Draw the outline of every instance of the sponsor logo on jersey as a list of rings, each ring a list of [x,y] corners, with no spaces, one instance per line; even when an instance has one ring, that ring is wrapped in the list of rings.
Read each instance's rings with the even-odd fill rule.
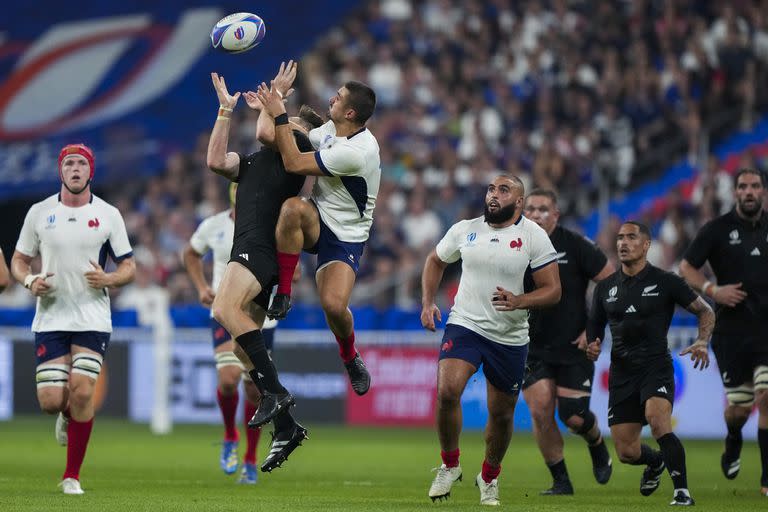
[[[637,311],[634,305],[630,305],[625,311],[625,313],[636,313]]]
[[[613,286],[609,291],[609,298],[606,299],[606,302],[610,303],[618,300],[617,296],[618,288],[617,286]]]
[[[739,232],[736,228],[729,233],[729,235],[730,241],[728,242],[732,245],[742,244],[741,243]]]
[[[511,249],[515,249],[519,252],[523,244],[523,242],[521,238],[516,239],[518,240],[512,240],[510,243],[510,247]]]
[[[54,214],[47,216],[47,224],[44,229],[50,229],[55,227],[55,218],[56,220],[55,214]]]
[[[249,261],[249,255],[246,253],[241,253],[243,254],[239,254],[238,256],[246,261]]]
[[[755,256],[760,256],[761,254],[760,249],[756,247],[751,251],[750,255]]]
[[[88,227],[91,228],[98,229],[98,228],[100,224],[98,218],[93,218],[95,219],[90,219],[88,222]]]

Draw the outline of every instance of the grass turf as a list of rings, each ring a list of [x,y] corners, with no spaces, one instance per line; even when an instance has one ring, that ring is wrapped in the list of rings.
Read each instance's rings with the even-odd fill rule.
[[[309,425],[311,438],[296,450],[284,467],[269,474],[259,473],[259,483],[253,487],[236,485],[236,475],[225,476],[218,466],[220,427],[180,425],[168,436],[152,436],[146,426],[97,418],[81,477],[85,496],[64,496],[56,486],[64,469],[65,449],[56,444],[53,437],[54,417],[25,417],[0,424],[0,510],[65,510],[110,512],[122,510],[323,511],[352,511],[481,510],[474,480],[482,460],[482,433],[465,431],[461,444],[464,481],[454,486],[450,500],[432,504],[426,495],[432,478],[431,468],[440,463],[436,436],[432,430],[328,427]],[[672,484],[666,473],[659,490],[648,499],[639,495],[638,486],[642,468],[622,465],[614,458],[614,474],[608,485],[600,487],[593,479],[587,450],[580,438],[566,436],[566,462],[577,493],[572,497],[540,497],[537,492],[549,486],[550,478],[530,434],[515,435],[500,476],[500,493],[503,509],[517,511],[583,511],[654,510],[666,508],[672,493]],[[749,511],[765,507],[768,499],[759,495],[759,451],[754,443],[745,443],[741,473],[736,481],[726,481],[719,469],[721,442],[686,441],[689,483],[699,510]],[[269,434],[263,436],[259,452],[263,455],[268,449]]]

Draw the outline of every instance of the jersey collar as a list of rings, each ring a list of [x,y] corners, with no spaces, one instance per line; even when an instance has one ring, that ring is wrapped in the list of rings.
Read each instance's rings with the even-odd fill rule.
[[[736,206],[730,212],[734,223],[748,228],[761,227],[765,227],[768,223],[768,212],[762,210],[760,215],[756,223],[753,223],[747,220],[740,217],[736,210]]]
[[[89,200],[89,203],[93,203],[94,196],[95,195],[91,192]],[[60,191],[57,195],[58,202],[61,202],[61,193]]]
[[[363,127],[351,134],[346,137],[348,140],[361,133],[366,130],[366,127],[364,125]]]
[[[622,282],[626,282],[631,279],[641,280],[648,274],[651,268],[651,264],[648,262],[646,262],[646,266],[637,274],[633,276],[628,275],[624,273],[621,267],[619,269],[620,277]]]

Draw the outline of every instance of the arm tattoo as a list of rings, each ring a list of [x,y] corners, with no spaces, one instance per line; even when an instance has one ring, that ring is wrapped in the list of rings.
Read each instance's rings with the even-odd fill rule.
[[[713,311],[709,305],[701,297],[697,297],[695,301],[694,301],[686,307],[686,310],[694,314],[698,317],[698,340],[703,340],[708,342],[712,334],[715,323],[715,316]]]

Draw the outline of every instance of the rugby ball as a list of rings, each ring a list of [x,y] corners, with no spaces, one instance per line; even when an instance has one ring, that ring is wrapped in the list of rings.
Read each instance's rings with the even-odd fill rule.
[[[211,32],[211,40],[213,47],[228,53],[238,53],[246,51],[256,46],[263,40],[266,30],[263,20],[258,16],[251,13],[242,12],[229,15],[220,20],[213,28]]]

